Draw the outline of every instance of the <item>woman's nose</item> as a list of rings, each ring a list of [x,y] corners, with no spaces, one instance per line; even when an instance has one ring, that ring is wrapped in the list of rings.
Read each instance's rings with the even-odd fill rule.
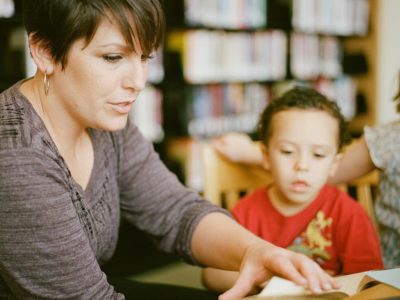
[[[130,62],[128,71],[125,76],[124,83],[124,87],[127,88],[133,89],[136,91],[140,91],[144,89],[146,84],[147,78],[147,62],[144,62],[140,59],[136,58]]]

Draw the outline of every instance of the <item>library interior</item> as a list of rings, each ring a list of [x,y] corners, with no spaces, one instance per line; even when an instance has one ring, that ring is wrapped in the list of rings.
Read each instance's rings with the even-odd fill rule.
[[[203,194],[206,174],[203,161],[204,145],[214,138],[230,132],[242,132],[256,140],[256,127],[260,114],[271,100],[296,85],[312,87],[336,102],[348,122],[351,134],[355,139],[363,134],[364,127],[393,122],[398,118],[393,100],[399,86],[398,79],[400,67],[400,40],[398,31],[400,27],[400,0],[275,0],[161,0],[166,18],[166,30],[163,43],[150,60],[147,84],[134,104],[130,116],[145,138],[153,144],[161,159],[183,184]],[[112,260],[103,267],[107,274],[129,277],[139,280],[202,288],[200,267],[186,265],[178,258],[159,252],[144,234],[122,220],[117,248]],[[16,82],[35,74],[36,67],[31,58],[22,18],[22,0],[0,0],[0,93]]]

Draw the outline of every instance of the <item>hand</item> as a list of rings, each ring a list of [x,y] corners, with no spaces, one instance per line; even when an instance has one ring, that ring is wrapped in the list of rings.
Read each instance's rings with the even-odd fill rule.
[[[243,133],[233,132],[219,137],[215,138],[211,140],[211,144],[217,151],[230,160],[234,162],[262,165],[262,153],[260,148],[255,142],[251,140],[249,136]]]
[[[277,275],[289,279],[299,285],[306,286],[314,293],[318,294],[333,288],[339,288],[338,283],[324,271],[320,267],[318,264],[304,255],[271,245],[265,242],[260,242],[249,247],[242,262],[239,277],[234,286],[219,297],[219,300],[239,299],[247,295],[249,291],[255,287],[259,287],[269,278],[273,275]]]

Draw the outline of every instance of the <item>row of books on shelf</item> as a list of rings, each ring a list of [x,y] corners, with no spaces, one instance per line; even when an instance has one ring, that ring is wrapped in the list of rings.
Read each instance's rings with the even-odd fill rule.
[[[237,29],[265,27],[267,22],[266,10],[267,0],[196,0],[185,0],[185,22],[191,26],[203,26],[217,28]]]
[[[141,92],[139,96],[136,100],[130,113],[130,117],[137,126],[145,138],[151,141],[156,142],[163,140],[164,137],[163,122],[162,104],[163,100],[162,94],[160,90],[154,86],[150,84],[148,84],[145,89]]]
[[[147,78],[148,82],[153,83],[160,83],[164,79],[165,71],[164,73],[163,60],[163,49],[160,47],[151,57],[149,61],[148,68],[148,76]]]
[[[269,90],[265,84],[255,83],[228,83],[226,84],[219,84],[197,85],[188,89],[187,94],[191,108],[188,113],[192,118],[215,117],[226,115],[235,115],[245,113],[258,113],[262,111],[268,102],[269,96]]]
[[[239,81],[243,82],[258,81],[277,81],[285,79],[287,75],[287,58],[288,46],[286,33],[279,30],[252,32],[228,33],[223,31],[192,30],[182,33],[175,33],[182,39],[180,51],[183,52],[183,73],[186,81],[193,84],[201,84],[224,81],[229,82]],[[342,74],[343,70],[342,66],[343,48],[340,38],[333,36],[322,36],[293,32],[290,36],[290,71],[292,76],[299,79],[313,79],[319,76],[334,78]]]
[[[188,131],[191,136],[197,136],[208,137],[218,135],[228,131],[240,131],[249,132],[253,131],[260,113],[265,107],[269,101],[269,90],[266,85],[258,83],[231,83],[227,84],[214,84],[194,86],[188,90],[187,94],[188,100],[188,112],[189,118],[188,127]]]
[[[312,79],[319,76],[332,77],[330,78],[336,77],[342,74],[342,67],[341,60],[343,51],[341,43],[337,37],[331,36],[325,36],[321,37],[311,34],[298,33],[292,32],[290,39],[290,70],[293,77],[300,79]]]
[[[243,113],[236,115],[229,115],[214,117],[207,117],[199,119],[194,119],[189,121],[188,128],[189,133],[191,136],[198,137],[207,138],[217,136],[231,131],[240,132],[252,132],[256,126],[257,122],[259,118],[259,114],[253,113]]]
[[[295,29],[303,32],[331,34],[344,36],[359,35],[365,35],[368,33],[369,25],[369,9],[370,5],[369,0],[296,0],[291,2],[293,3],[292,24]]]
[[[9,18],[13,16],[15,12],[15,5],[13,0],[0,0],[0,18]]]
[[[283,31],[277,30],[253,32],[232,32],[200,30],[193,30],[182,33],[183,40],[183,71],[185,79],[191,83],[203,83],[219,81],[249,81],[280,80],[286,77],[287,36]]]
[[[289,1],[267,0],[184,0],[184,8],[185,23],[190,26],[198,26],[215,28],[236,29],[249,29],[266,27],[268,24],[268,15],[273,13],[278,1],[278,6],[286,5],[288,11],[291,11],[292,18],[287,20],[288,24],[287,29],[291,25],[295,30],[313,33],[331,34],[344,36],[357,35],[363,35],[367,34],[369,26],[369,18],[370,0],[303,0]]]
[[[254,132],[260,114],[271,99],[275,97],[291,87],[295,85],[308,85],[313,87],[332,100],[336,101],[346,119],[350,120],[356,115],[356,105],[357,87],[355,82],[351,77],[343,75],[333,79],[322,77],[309,82],[287,81],[277,84],[268,85],[256,83],[244,84],[218,84],[199,86],[194,87],[188,92],[187,111],[189,118],[187,126],[189,135],[198,138],[207,138],[225,133],[231,131]]]

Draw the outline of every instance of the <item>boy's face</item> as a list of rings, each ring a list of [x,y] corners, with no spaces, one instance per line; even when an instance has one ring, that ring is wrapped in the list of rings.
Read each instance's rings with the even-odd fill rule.
[[[324,111],[292,109],[276,113],[272,118],[271,123],[271,136],[268,143],[268,147],[264,151],[265,165],[271,172],[275,180],[272,190],[272,201],[283,207],[295,207],[302,208],[315,199],[321,188],[326,182],[329,176],[333,174],[338,158],[337,152],[338,146],[338,135],[339,128],[338,121]]]

